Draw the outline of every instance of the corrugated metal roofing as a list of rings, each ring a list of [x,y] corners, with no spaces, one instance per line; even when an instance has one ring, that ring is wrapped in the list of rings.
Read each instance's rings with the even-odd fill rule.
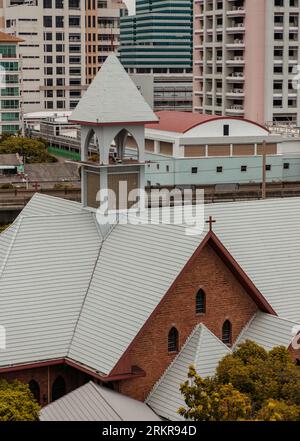
[[[69,181],[79,181],[80,179],[78,169],[78,165],[73,163],[61,162],[56,163],[30,164],[25,164],[25,172],[28,176],[29,181],[45,182],[46,181],[62,181],[60,182]]]
[[[22,211],[20,217],[29,216],[38,216],[57,215],[77,213],[85,212],[87,210],[83,210],[82,206],[80,203],[65,199],[54,197],[40,193],[35,193],[29,202]]]
[[[237,341],[235,346],[247,340],[251,340],[262,346],[267,350],[269,350],[276,346],[283,346],[287,348],[290,346],[293,337],[292,330],[297,323],[292,321],[260,312],[258,312],[247,325],[241,333]]]
[[[186,133],[193,128],[206,123],[210,121],[219,120],[241,120],[247,122],[251,124],[257,125],[262,128],[268,133],[268,129],[265,127],[253,121],[247,120],[243,118],[239,117],[229,117],[217,115],[209,115],[191,112],[186,112],[166,110],[156,112],[156,114],[159,118],[159,124],[147,124],[145,128],[152,129],[162,131],[182,133]]]
[[[255,201],[210,205],[205,207],[206,219],[210,214],[215,218],[214,231],[228,250],[275,310],[279,316],[296,322],[300,321],[300,295],[299,291],[300,279],[300,198],[287,198],[285,199],[271,199],[264,201]]]
[[[40,420],[43,421],[159,421],[160,419],[147,405],[143,403],[91,382],[77,389],[45,407],[40,412]]]
[[[63,354],[107,375],[122,355],[205,235],[187,236],[182,225],[116,225],[106,237],[101,248],[100,228],[96,225],[94,212],[83,209],[79,203],[37,194],[23,211],[14,225],[0,236],[0,265],[5,267],[0,276],[0,324],[8,323],[10,349],[0,357],[0,365],[25,362],[58,356]],[[300,198],[205,205],[205,217],[212,215],[217,221],[213,228],[218,237],[275,310],[284,319],[300,322],[300,297],[299,293],[300,275]]]
[[[69,353],[70,358],[75,359],[85,364],[95,366],[100,372],[109,373],[158,303],[199,243],[199,236],[185,236],[183,227],[166,225],[117,225],[104,242],[85,303],[83,307]]]
[[[87,122],[96,124],[126,122],[132,123],[137,122],[153,122],[158,121],[158,119],[122,66],[118,59],[114,54],[110,54],[104,63],[91,84],[79,102],[68,120],[75,122]]]
[[[185,405],[183,397],[180,391],[180,385],[186,381],[189,368],[192,364],[200,376],[205,377],[209,377],[214,375],[217,366],[220,360],[232,351],[226,346],[201,323],[194,330],[178,355],[155,386],[146,401],[155,412],[162,417],[174,421],[184,420],[177,412],[180,407]]]
[[[66,355],[83,300],[86,293],[99,250],[100,238],[95,222],[91,214],[82,212],[64,215],[50,216],[21,217],[17,225],[17,230],[4,267],[0,277],[0,324],[6,328],[7,346],[5,351],[0,351],[0,362],[1,366],[59,358]]]
[[[18,154],[0,154],[0,165],[17,166],[18,166],[22,163],[21,159],[16,155]],[[1,31],[0,33],[1,35]]]

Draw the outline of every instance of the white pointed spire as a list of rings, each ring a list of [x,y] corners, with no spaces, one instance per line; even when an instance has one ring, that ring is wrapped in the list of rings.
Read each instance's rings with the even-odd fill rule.
[[[81,99],[68,120],[84,125],[100,125],[124,123],[128,124],[153,122],[158,121],[158,119],[122,66],[115,54],[111,54],[107,58],[91,84]]]

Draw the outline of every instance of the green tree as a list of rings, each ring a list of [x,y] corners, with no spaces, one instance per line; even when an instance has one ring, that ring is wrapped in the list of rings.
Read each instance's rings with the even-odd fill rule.
[[[2,232],[7,228],[8,228],[9,225],[0,225],[0,234]]]
[[[50,155],[47,151],[47,147],[44,141],[40,139],[32,139],[19,136],[11,136],[0,141],[0,154],[11,153],[17,153],[22,156],[25,155],[26,163],[38,163],[57,162],[57,159]]]
[[[33,421],[38,420],[38,415],[40,408],[39,404],[35,400],[28,386],[18,381],[14,381],[9,383],[5,380],[0,380],[0,421]]]
[[[283,401],[279,401],[271,399],[269,399],[258,412],[256,416],[256,420],[261,421],[298,421],[300,418],[300,410],[299,406],[295,405],[289,405]]]
[[[283,347],[277,347],[268,352],[252,341],[245,341],[237,350],[220,361],[217,371],[217,378],[220,383],[225,384],[230,383],[241,392],[247,394],[250,398],[252,402],[254,410],[259,410],[268,399],[283,400],[291,404],[300,405],[300,371],[299,367],[295,365],[288,350]]]
[[[241,393],[230,384],[223,385],[210,378],[202,379],[191,366],[188,374],[189,380],[182,384],[180,389],[185,399],[186,407],[181,407],[178,411],[184,418],[197,421],[232,421],[248,419],[251,413],[251,403],[247,395]]]
[[[283,347],[275,347],[269,352],[252,341],[247,341],[238,347],[236,351],[222,359],[219,363],[215,376],[208,379],[202,379],[196,372],[194,368],[190,368],[187,381],[181,385],[180,389],[184,397],[186,407],[180,408],[178,412],[186,418],[205,421],[243,420],[247,419],[273,421],[289,421],[300,420],[300,369],[294,362],[288,350]]]

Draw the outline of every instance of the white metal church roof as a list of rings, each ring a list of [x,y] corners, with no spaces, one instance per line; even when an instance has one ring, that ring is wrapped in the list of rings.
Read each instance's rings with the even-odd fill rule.
[[[72,122],[85,123],[101,124],[108,123],[142,123],[159,121],[158,119],[122,66],[118,59],[114,54],[110,54],[104,63],[91,84],[81,99],[68,120]]]
[[[297,323],[283,318],[260,312],[258,312],[249,322],[241,333],[235,344],[235,347],[247,340],[251,340],[268,350],[272,349],[275,346],[283,346],[287,348],[290,346],[293,337],[292,330]]]
[[[40,420],[43,421],[159,421],[160,419],[147,405],[141,402],[94,383],[95,382],[89,382],[52,403],[44,407],[40,412]]]
[[[94,213],[82,208],[80,204],[57,198],[36,194],[10,228],[0,236],[0,324],[7,328],[7,351],[0,351],[0,367],[66,357],[103,374],[108,375],[202,240],[204,234],[196,236],[186,236],[184,227],[179,225],[116,225],[104,240],[96,223]],[[300,323],[300,198],[205,205],[205,217],[212,215],[216,220],[214,230],[222,242],[281,318]]]
[[[172,421],[183,420],[176,410],[185,405],[180,389],[180,385],[186,381],[189,368],[192,364],[200,376],[205,377],[210,377],[214,375],[217,365],[222,358],[231,353],[231,350],[225,345],[212,333],[202,324],[196,326],[194,330],[178,355],[155,386],[146,401],[153,410],[159,415]]]

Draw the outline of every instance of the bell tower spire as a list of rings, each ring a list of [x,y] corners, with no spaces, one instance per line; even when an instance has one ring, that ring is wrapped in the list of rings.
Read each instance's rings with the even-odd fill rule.
[[[81,128],[81,150],[82,202],[84,206],[95,208],[100,207],[99,194],[100,189],[102,194],[115,194],[115,203],[110,199],[111,208],[129,208],[124,206],[124,201],[133,190],[139,194],[137,198],[142,209],[142,202],[140,190],[144,189],[145,157],[145,123],[158,122],[158,118],[146,102],[132,81],[115,55],[109,55],[86,92],[69,118],[70,122],[79,124]],[[94,147],[96,161],[92,161],[88,146],[94,138]]]

